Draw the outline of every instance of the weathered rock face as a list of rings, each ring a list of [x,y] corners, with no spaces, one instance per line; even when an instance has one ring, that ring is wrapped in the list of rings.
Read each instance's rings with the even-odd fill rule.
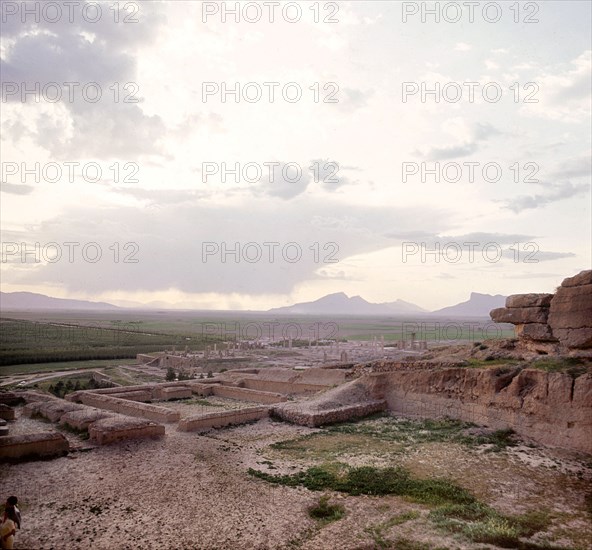
[[[554,295],[552,294],[536,294],[525,294],[509,296],[506,301],[506,308],[520,308],[539,307],[548,308]]]
[[[490,314],[493,321],[515,324],[517,328],[516,332],[521,341],[528,349],[549,353],[558,352],[561,348],[580,349],[592,348],[592,269],[564,280],[555,294],[526,294],[509,296],[506,301],[506,307],[492,310]]]
[[[592,454],[592,374],[583,374],[575,378],[566,373],[549,373],[541,370],[500,367],[491,369],[452,368],[439,370],[399,371],[366,375],[358,380],[357,384],[378,386],[391,411],[408,416],[423,418],[450,417],[497,429],[512,428],[519,434],[543,444]]]
[[[527,324],[532,323],[543,324],[547,322],[549,311],[549,307],[507,307],[492,310],[490,314],[493,320],[498,322],[517,324]],[[508,298],[520,297],[523,295],[516,295]]]
[[[548,323],[555,337],[564,345],[571,348],[587,348],[592,347],[592,270],[582,272],[578,275],[564,280],[561,286],[557,291],[551,302]]]
[[[487,426],[493,429],[512,429],[522,436],[543,444],[592,454],[592,373],[587,372],[579,375],[523,368],[511,365],[484,369],[460,367],[443,368],[429,367],[420,368],[411,364],[409,369],[396,362],[370,365],[370,371],[363,372],[359,378],[322,393],[309,400],[276,405],[272,410],[272,415],[297,424],[316,426],[358,418],[386,408],[394,413],[415,418],[437,418],[448,417]]]

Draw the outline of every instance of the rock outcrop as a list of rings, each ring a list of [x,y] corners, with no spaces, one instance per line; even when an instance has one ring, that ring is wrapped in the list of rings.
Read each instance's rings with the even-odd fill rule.
[[[565,346],[571,348],[592,348],[592,270],[582,272],[574,277],[565,279],[552,299],[549,312],[548,324],[554,336]]]
[[[509,296],[506,301],[506,308],[493,309],[490,313],[492,321],[515,324],[518,337],[525,347],[534,351],[546,353],[558,353],[564,350],[578,350],[592,348],[592,269],[564,280],[555,294],[525,294]]]

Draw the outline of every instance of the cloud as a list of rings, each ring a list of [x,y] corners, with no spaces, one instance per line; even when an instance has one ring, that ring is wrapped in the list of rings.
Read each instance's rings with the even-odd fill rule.
[[[209,198],[211,193],[203,191],[180,189],[150,189],[136,188],[112,187],[110,190],[118,194],[130,196],[140,201],[145,202],[147,206],[155,206],[160,207],[164,205],[184,204],[202,199]]]
[[[64,7],[63,16],[56,22],[49,22],[44,18],[27,17],[23,24],[18,16],[9,17],[3,28],[3,35],[9,38],[0,63],[3,87],[17,85],[17,94],[8,95],[4,117],[8,121],[9,138],[17,140],[24,134],[15,122],[34,107],[37,114],[29,134],[36,144],[46,149],[55,157],[61,159],[91,156],[98,159],[131,156],[162,154],[160,142],[166,130],[160,116],[145,114],[139,103],[125,103],[124,100],[141,100],[141,91],[135,83],[139,49],[152,41],[164,20],[162,2],[142,3],[141,24],[116,24],[111,20],[115,13],[102,3],[103,16],[96,22],[87,21],[82,15],[83,6],[95,2],[82,2],[78,8],[74,7],[73,23],[69,21],[68,11]],[[39,9],[40,2],[26,2],[20,9]],[[39,91],[35,94],[22,96],[23,89]],[[47,97],[57,98],[61,96],[60,100],[48,102]],[[132,87],[124,88],[130,82]]]
[[[441,147],[434,147],[430,149],[422,155],[427,160],[434,161],[445,160],[469,156],[478,150],[478,146],[477,142],[473,142],[460,145],[452,145]]]
[[[439,278],[437,279],[448,280],[453,280],[458,278],[454,276],[447,273],[441,273],[435,277]]]
[[[463,243],[479,243],[482,245],[489,243],[495,243],[500,245],[529,242],[537,237],[531,235],[479,232],[475,232],[457,235],[445,235],[437,233],[432,233],[424,231],[412,231],[410,232],[390,232],[385,234],[386,237],[406,242],[423,243],[427,245],[434,245],[438,243],[445,246],[448,243],[457,243],[461,248],[468,249],[472,246]]]
[[[363,90],[345,87],[340,89],[335,95],[335,99],[338,99],[338,103],[332,103],[338,107],[340,111],[350,113],[367,105],[368,101],[374,94],[374,90],[364,91]],[[328,89],[321,92],[326,96],[325,98],[333,97],[333,89]]]
[[[503,250],[502,255],[507,259],[517,264],[519,260],[521,263],[534,264],[545,261],[550,261],[567,258],[576,257],[576,254],[571,252],[564,252],[544,251],[539,249],[537,243],[528,243],[528,246],[524,246],[517,251],[509,249]]]
[[[437,216],[428,208],[363,207],[338,203],[334,200],[317,201],[304,196],[296,198],[287,205],[282,198],[252,198],[246,203],[229,201],[218,204],[194,196],[184,201],[158,204],[157,208],[116,207],[106,208],[69,208],[60,216],[20,232],[6,231],[4,237],[8,241],[34,243],[55,243],[79,242],[74,262],[41,263],[25,273],[18,265],[3,274],[4,284],[61,286],[68,292],[146,292],[173,289],[190,293],[216,292],[261,295],[291,292],[298,284],[320,278],[316,270],[323,269],[332,274],[341,269],[340,262],[351,256],[378,251],[390,245],[383,235],[396,219],[401,231],[410,231],[418,222],[430,229],[435,218],[443,219],[442,212]],[[103,254],[97,263],[85,261],[81,254],[84,243],[98,242]],[[278,243],[270,260],[270,248],[264,243]],[[204,261],[203,250],[216,250]],[[301,254],[300,261],[289,261],[299,250]],[[252,263],[245,258],[255,258],[259,249],[262,256]],[[139,263],[123,262],[128,255]],[[119,250],[119,262],[114,261],[115,250]],[[210,243],[211,249],[204,249],[204,243]],[[288,242],[296,245],[286,249]],[[254,243],[246,250],[247,243]]]
[[[458,43],[457,42],[454,48],[455,51],[469,51],[472,49],[472,45],[467,43],[461,42]]]
[[[17,195],[25,195],[30,194],[34,190],[33,186],[21,184],[13,184],[6,182],[2,182],[0,188],[1,192]]]
[[[579,184],[575,185],[567,181],[567,183],[549,186],[553,191],[545,194],[527,195],[521,195],[504,201],[503,208],[519,213],[525,210],[540,208],[552,203],[562,200],[571,198],[591,191],[589,185],[583,184]]]
[[[534,273],[531,271],[523,273],[507,273],[502,275],[503,278],[512,279],[523,279],[528,280],[538,278],[548,278],[554,280],[559,280],[566,275],[559,273]]]
[[[592,174],[592,162],[590,156],[579,156],[581,157],[576,157],[565,160],[559,163],[558,167],[549,174],[550,178],[555,179],[566,179],[584,177],[590,177]]]
[[[268,173],[262,177],[263,183],[258,187],[253,189],[256,195],[264,195],[289,200],[305,192],[313,178],[309,170],[294,163],[279,162],[279,164],[269,167]]]
[[[523,113],[544,118],[579,124],[590,124],[591,107],[590,100],[590,83],[592,79],[592,50],[586,50],[567,65],[546,68],[538,75],[534,75],[531,79],[537,87],[528,91],[534,93],[532,97],[533,103],[524,103],[522,109]]]
[[[348,170],[360,171],[361,168],[345,166],[331,160],[318,158],[310,161],[309,165],[315,167],[314,172],[314,177],[320,183],[322,187],[329,191],[334,191],[346,185],[350,185],[359,183],[359,180],[351,180],[344,172]]]
[[[431,148],[422,151],[416,150],[414,154],[431,161],[437,161],[470,156],[479,150],[481,144],[493,137],[503,133],[489,123],[474,123],[470,125],[465,122],[462,118],[448,119],[443,125],[443,130],[459,139],[460,143]]]

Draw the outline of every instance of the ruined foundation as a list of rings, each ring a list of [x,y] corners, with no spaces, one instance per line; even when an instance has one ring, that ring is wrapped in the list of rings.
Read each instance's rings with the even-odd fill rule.
[[[5,462],[43,458],[50,458],[64,455],[68,453],[69,447],[68,441],[62,434],[54,433],[38,433],[32,434],[0,437],[0,461],[7,461]]]
[[[251,407],[231,411],[215,412],[190,416],[180,420],[178,428],[179,431],[192,431],[207,430],[213,428],[220,428],[231,425],[241,424],[261,419],[267,417],[269,413],[269,407]]]

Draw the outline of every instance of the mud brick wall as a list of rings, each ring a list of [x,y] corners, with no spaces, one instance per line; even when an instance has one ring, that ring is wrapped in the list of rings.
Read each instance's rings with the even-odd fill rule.
[[[311,410],[306,408],[306,405],[293,404],[282,406],[274,407],[271,412],[272,416],[277,417],[292,423],[314,427],[340,422],[344,422],[359,418],[383,411],[387,408],[387,402],[382,400],[350,405],[323,410]]]
[[[0,461],[12,461],[21,459],[40,458],[47,458],[67,454],[69,447],[68,441],[63,434],[55,433],[38,433],[36,434],[31,434],[11,436],[5,436],[0,438]]]
[[[176,411],[152,404],[142,403],[116,398],[106,395],[100,395],[89,392],[81,392],[80,398],[83,404],[118,413],[130,416],[152,420],[158,422],[177,422],[180,417],[180,413]]]
[[[230,411],[216,412],[199,415],[194,415],[181,419],[178,426],[178,431],[189,431],[206,430],[212,428],[217,428],[249,422],[267,417],[269,413],[269,407],[250,407],[248,408],[238,409]]]
[[[284,394],[294,394],[316,392],[326,389],[330,386],[322,384],[315,384],[295,382],[253,379],[247,377],[244,381],[244,387],[251,389]]]
[[[260,403],[271,404],[287,401],[286,397],[278,393],[268,392],[244,388],[229,386],[217,385],[211,387],[213,390],[213,394],[217,396],[246,401],[251,401]]]
[[[88,428],[90,440],[102,445],[114,443],[124,440],[132,439],[145,438],[161,437],[165,435],[165,427],[161,425],[147,420],[117,417],[111,417],[98,420],[92,423]]]

